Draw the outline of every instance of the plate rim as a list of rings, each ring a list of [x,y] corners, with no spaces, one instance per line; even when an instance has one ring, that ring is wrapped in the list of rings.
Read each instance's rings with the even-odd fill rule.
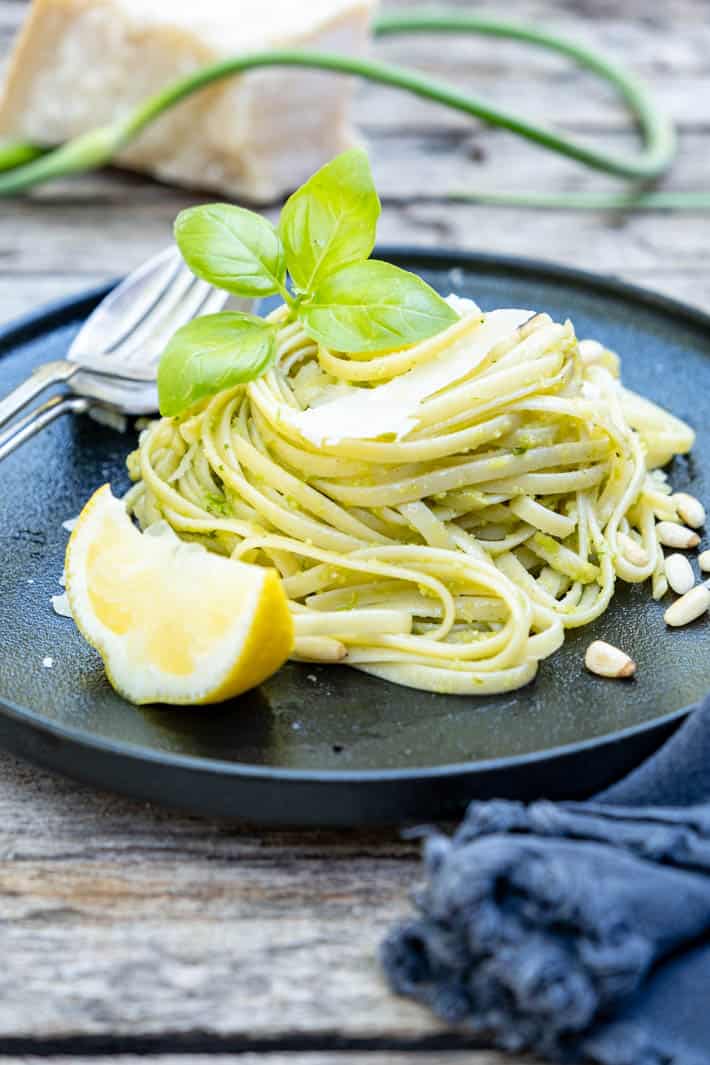
[[[697,703],[674,710],[647,721],[588,739],[518,755],[411,768],[351,769],[319,770],[257,765],[156,750],[139,744],[107,739],[86,730],[53,722],[36,711],[0,699],[0,714],[13,720],[17,725],[89,750],[97,750],[133,761],[231,777],[266,781],[285,780],[314,784],[392,782],[410,782],[500,772],[580,754],[674,726],[695,709]],[[425,261],[439,266],[509,270],[517,275],[528,274],[627,299],[664,313],[710,333],[710,313],[677,299],[613,276],[584,270],[553,261],[452,248],[431,248],[419,245],[380,244],[374,252],[385,260]],[[0,324],[0,358],[11,348],[29,341],[93,308],[122,278],[117,278],[70,296],[62,297]]]
[[[203,772],[207,771],[233,777],[266,780],[278,779],[318,784],[331,783],[413,782],[480,773],[495,772],[552,761],[571,755],[576,755],[674,725],[694,711],[700,701],[646,722],[585,740],[524,754],[466,762],[452,762],[437,766],[360,770],[330,770],[298,769],[274,766],[270,767],[187,755],[176,752],[167,753],[124,741],[109,740],[84,730],[54,723],[34,711],[17,706],[11,702],[0,701],[0,714],[47,736],[68,741],[74,745],[143,763]],[[174,707],[176,714],[185,708]]]

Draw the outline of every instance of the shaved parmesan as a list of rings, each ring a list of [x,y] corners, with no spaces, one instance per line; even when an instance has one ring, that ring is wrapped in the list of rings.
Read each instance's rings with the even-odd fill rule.
[[[416,427],[418,410],[423,401],[467,376],[497,344],[511,336],[515,330],[533,315],[533,311],[518,309],[500,309],[481,316],[481,325],[471,330],[469,315],[432,340],[443,348],[439,357],[417,366],[393,380],[372,388],[353,388],[331,401],[303,411],[296,411],[284,405],[280,410],[280,418],[316,446],[346,439],[375,439],[384,435],[394,435],[398,440]]]
[[[477,304],[471,299],[466,297],[461,297],[456,294],[452,293],[446,298],[446,302],[463,318],[475,314],[480,314],[481,310]]]

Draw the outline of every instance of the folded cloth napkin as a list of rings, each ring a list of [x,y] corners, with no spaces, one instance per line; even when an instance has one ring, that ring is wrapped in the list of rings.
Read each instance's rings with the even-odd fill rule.
[[[384,968],[392,988],[427,1005],[445,1020],[465,1027],[483,1043],[511,1051],[533,1050],[551,1061],[608,1065],[710,1065],[710,700],[708,696],[656,754],[593,801],[582,803],[473,802],[453,838],[429,832],[425,846],[426,885],[414,896],[419,915],[391,931],[381,950]]]

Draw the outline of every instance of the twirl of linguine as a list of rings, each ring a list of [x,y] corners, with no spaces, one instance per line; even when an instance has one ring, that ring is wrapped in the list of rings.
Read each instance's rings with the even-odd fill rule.
[[[180,418],[162,418],[144,431],[128,466],[136,481],[127,502],[143,528],[164,518],[182,538],[198,540],[215,552],[277,568],[290,601],[296,628],[295,658],[342,662],[396,683],[444,693],[491,694],[519,688],[534,677],[538,663],[562,645],[565,629],[586,625],[608,608],[617,578],[635,584],[651,578],[657,599],[666,591],[662,550],[656,535],[656,521],[678,519],[661,466],[693,445],[693,431],[681,421],[621,386],[618,357],[593,340],[578,342],[571,323],[558,324],[545,314],[535,315],[487,348],[475,340],[493,319],[468,302],[451,299],[462,319],[438,336],[406,349],[378,355],[343,355],[318,346],[282,308],[271,317],[281,323],[277,361],[262,378],[220,393]],[[390,431],[381,431],[391,409],[380,399],[401,394],[430,371],[437,390],[391,412]],[[455,380],[441,384],[441,372],[454,352],[477,351]]]

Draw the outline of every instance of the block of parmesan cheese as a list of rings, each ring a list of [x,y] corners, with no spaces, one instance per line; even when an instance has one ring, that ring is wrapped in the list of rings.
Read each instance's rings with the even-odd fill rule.
[[[34,0],[16,44],[0,100],[0,138],[19,138],[52,145],[125,115],[131,107],[188,72],[231,55],[270,48],[304,48],[359,54],[366,48],[370,16],[377,0]],[[238,199],[266,202],[297,186],[328,159],[354,143],[348,117],[351,80],[336,74],[288,68],[259,69],[213,85],[178,105],[141,134],[118,158],[122,165],[146,171],[166,181],[224,192]]]

